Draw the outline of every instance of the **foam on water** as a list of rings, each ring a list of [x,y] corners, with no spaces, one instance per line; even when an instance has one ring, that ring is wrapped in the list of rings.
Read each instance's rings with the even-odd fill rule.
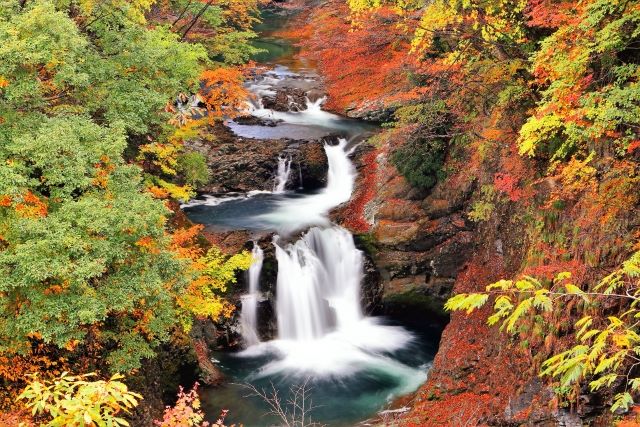
[[[327,186],[318,193],[294,199],[285,199],[277,203],[277,207],[274,211],[260,215],[255,219],[269,223],[282,234],[288,234],[311,226],[330,225],[327,215],[331,209],[349,200],[355,185],[356,171],[347,154],[347,143],[346,139],[340,139],[338,145],[333,146],[326,144],[324,148],[328,161],[328,166]]]

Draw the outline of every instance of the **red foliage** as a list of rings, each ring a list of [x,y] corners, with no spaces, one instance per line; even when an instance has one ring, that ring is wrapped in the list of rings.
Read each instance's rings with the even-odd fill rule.
[[[526,11],[526,15],[528,20],[527,24],[532,27],[555,29],[567,24],[572,20],[575,15],[575,0],[566,1],[550,0],[529,0]]]
[[[382,8],[372,12],[366,19],[367,23],[360,28],[353,27],[347,18],[349,11],[345,1],[331,0],[320,6],[315,11],[304,31],[298,32],[298,36],[306,38],[303,42],[303,55],[317,62],[321,73],[325,78],[329,97],[326,107],[341,110],[367,107],[367,103],[375,102],[377,107],[407,93],[410,88],[408,73],[412,67],[407,53],[409,49],[409,34],[398,27],[397,15],[389,9]]]
[[[515,394],[520,383],[519,376],[525,374],[532,367],[527,355],[514,349],[508,338],[500,334],[497,328],[487,326],[486,319],[491,310],[491,303],[469,315],[463,313],[454,313],[449,324],[445,330],[427,384],[421,388],[416,398],[414,407],[402,424],[408,426],[447,426],[482,425],[481,420],[494,413],[502,413],[509,402],[509,398]],[[454,287],[454,293],[482,291],[487,284],[504,277],[508,277],[500,257],[478,257],[467,264],[459,276]]]
[[[495,189],[501,192],[506,193],[511,201],[517,201],[521,199],[523,194],[522,190],[518,184],[518,179],[509,174],[501,173],[496,173],[494,176],[494,185]]]
[[[374,197],[376,193],[376,182],[378,165],[376,159],[378,151],[374,150],[362,157],[363,162],[366,166],[362,169],[361,174],[360,185],[355,195],[351,200],[346,208],[343,212],[345,217],[344,222],[345,226],[356,233],[364,233],[368,232],[371,226],[365,219],[365,207]]]

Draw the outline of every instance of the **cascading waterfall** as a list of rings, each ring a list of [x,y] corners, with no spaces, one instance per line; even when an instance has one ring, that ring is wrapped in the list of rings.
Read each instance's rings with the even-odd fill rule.
[[[340,138],[337,145],[325,144],[324,148],[328,161],[328,167],[327,186],[318,193],[299,198],[282,200],[273,212],[260,215],[255,218],[272,224],[283,234],[290,234],[295,231],[301,230],[310,226],[330,225],[327,215],[331,209],[349,200],[355,184],[356,172],[354,167],[349,158],[346,150],[348,143],[345,138]]]
[[[345,229],[335,226],[330,228],[322,229],[314,227],[298,241],[283,248],[274,242],[278,264],[277,291],[277,314],[279,339],[308,340],[317,339],[335,330],[343,330],[356,324],[363,318],[360,306],[360,284],[362,277],[362,253],[356,249],[351,235]]]
[[[235,134],[244,138],[303,140],[317,139],[337,134],[345,136],[333,144],[333,137],[323,145],[328,164],[327,185],[317,192],[296,192],[290,185],[291,173],[301,173],[300,157],[296,157],[298,172],[291,171],[293,158],[286,151],[279,156],[272,191],[212,196],[184,205],[191,217],[209,220],[211,225],[257,233],[275,233],[273,240],[277,270],[275,295],[276,337],[268,341],[259,341],[257,310],[263,294],[258,291],[263,257],[262,249],[255,243],[252,251],[254,260],[248,272],[248,289],[242,300],[240,323],[246,349],[241,352],[220,356],[220,366],[234,382],[251,384],[259,388],[273,388],[286,400],[289,387],[308,381],[313,388],[313,399],[323,407],[314,410],[314,420],[333,427],[352,425],[372,415],[395,397],[416,390],[426,378],[428,368],[420,339],[401,327],[388,325],[381,318],[366,316],[361,307],[361,285],[364,275],[365,255],[357,249],[352,236],[347,230],[331,222],[329,214],[333,208],[349,201],[355,186],[356,170],[349,158],[356,146],[348,141],[362,140],[369,127],[322,110],[325,98],[307,99],[306,108],[299,112],[291,103],[289,112],[266,109],[262,98],[273,98],[283,89],[303,84],[300,76],[285,69],[277,68],[259,76],[248,87],[256,96],[249,102],[248,113],[264,120],[264,124],[229,124]],[[277,421],[263,417],[265,408],[246,398],[246,388],[228,383],[221,389],[211,390],[207,398],[211,414],[218,414],[220,408],[232,406],[230,414],[240,414],[234,422],[242,422],[248,427],[279,425]]]
[[[253,262],[249,268],[248,273],[249,288],[247,293],[241,299],[242,303],[241,308],[241,325],[242,335],[246,344],[250,346],[259,343],[259,339],[257,331],[257,308],[260,294],[259,289],[259,281],[263,263],[264,255],[263,251],[260,247],[257,242],[254,242],[252,253]]]
[[[289,157],[280,156],[278,159],[278,163],[274,185],[273,193],[284,193],[290,175],[292,159]]]
[[[363,253],[356,248],[351,234],[343,228],[331,223],[327,217],[328,212],[334,207],[349,200],[354,187],[356,172],[349,158],[348,142],[341,138],[337,145],[324,145],[328,166],[327,186],[319,193],[282,201],[274,212],[258,217],[276,225],[282,236],[291,236],[292,232],[311,227],[299,240],[284,244],[284,238],[276,235],[273,241],[278,268],[276,299],[278,339],[249,347],[243,354],[249,356],[270,353],[280,355],[253,374],[255,378],[298,372],[315,377],[346,377],[363,370],[382,373],[399,379],[397,393],[413,390],[424,380],[424,373],[391,359],[388,354],[407,346],[413,339],[412,335],[402,328],[380,324],[378,319],[364,316],[360,304],[360,287],[363,276]]]

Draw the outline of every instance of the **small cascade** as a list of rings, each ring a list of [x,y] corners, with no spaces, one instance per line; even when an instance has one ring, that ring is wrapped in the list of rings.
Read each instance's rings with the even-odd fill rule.
[[[259,281],[263,263],[264,256],[263,251],[255,241],[252,251],[253,262],[248,271],[248,278],[249,286],[248,293],[241,298],[242,303],[241,312],[241,324],[242,334],[245,342],[248,346],[256,344],[260,342],[257,332],[257,308],[259,296]]]
[[[304,187],[303,181],[302,166],[300,161],[298,158],[298,164],[299,180],[299,184],[298,189],[302,190]]]
[[[309,230],[300,240],[283,248],[279,245],[276,237],[274,242],[278,264],[277,289],[277,309],[278,331],[280,339],[300,341],[317,339],[335,330],[343,330],[351,328],[364,318],[360,308],[360,285],[363,262],[362,253],[356,249],[351,235],[343,228],[336,226],[323,229],[316,227]]]
[[[311,101],[307,96],[306,100],[306,104],[307,110],[308,112],[313,114],[314,113],[322,115],[327,113],[322,110],[322,106],[325,102],[327,98],[328,97],[324,96],[319,98],[314,101]]]
[[[278,165],[274,184],[274,188],[273,192],[278,194],[284,192],[290,175],[291,169],[291,164],[292,160],[290,157],[286,157],[280,156],[278,159]]]

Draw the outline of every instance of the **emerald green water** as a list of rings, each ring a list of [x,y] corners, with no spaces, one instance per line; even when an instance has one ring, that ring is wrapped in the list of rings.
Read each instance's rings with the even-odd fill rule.
[[[278,14],[268,10],[261,11],[262,22],[255,27],[255,31],[261,36],[252,42],[253,46],[264,50],[264,52],[255,55],[251,58],[258,63],[268,65],[282,65],[294,70],[313,68],[313,64],[306,60],[301,59],[297,55],[300,50],[296,45],[294,41],[277,36],[277,32],[291,23],[293,17]]]

